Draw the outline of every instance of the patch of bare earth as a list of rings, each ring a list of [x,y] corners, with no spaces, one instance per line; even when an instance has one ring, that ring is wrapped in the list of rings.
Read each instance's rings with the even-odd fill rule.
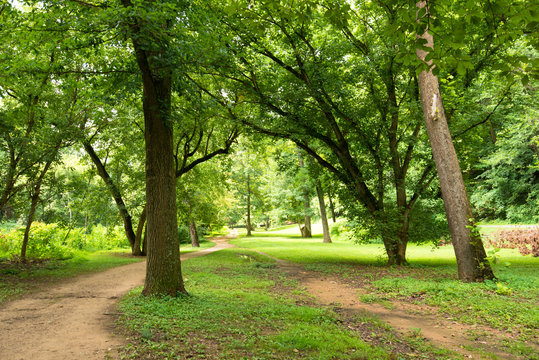
[[[392,302],[390,309],[380,304],[365,303],[360,300],[360,294],[367,294],[369,290],[358,284],[367,285],[361,281],[360,283],[334,276],[330,276],[312,271],[307,271],[300,265],[281,260],[277,260],[279,267],[285,270],[290,277],[300,282],[306,289],[310,293],[325,305],[332,307],[343,314],[347,314],[349,318],[355,314],[373,315],[388,324],[398,332],[404,335],[414,334],[422,337],[437,347],[444,348],[455,351],[465,357],[473,359],[481,359],[481,353],[491,353],[502,359],[516,359],[515,355],[506,353],[498,347],[503,333],[498,330],[483,326],[462,324],[436,315],[435,308],[403,302]],[[367,336],[362,339],[378,341],[376,333],[369,333],[359,327],[359,332]],[[482,332],[490,336],[477,337],[474,342],[469,339],[469,334]],[[358,324],[351,321],[349,326],[358,328]],[[401,353],[407,354],[407,349],[401,349]],[[471,348],[477,351],[470,351],[465,348]]]
[[[131,289],[144,283],[146,262],[140,262],[109,269],[102,272],[78,276],[58,284],[46,284],[41,291],[33,293],[2,305],[0,312],[1,333],[0,338],[0,358],[12,360],[113,359],[118,357],[117,348],[125,344],[125,339],[113,333],[118,299],[124,295]],[[229,247],[225,237],[215,238],[216,246],[198,252],[182,255],[182,259],[200,256]]]

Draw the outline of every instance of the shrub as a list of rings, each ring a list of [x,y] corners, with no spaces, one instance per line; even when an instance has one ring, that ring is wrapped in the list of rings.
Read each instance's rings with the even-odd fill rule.
[[[521,227],[509,230],[500,231],[492,236],[489,240],[490,245],[497,248],[503,248],[518,249],[522,255],[527,255],[531,254],[535,257],[539,256],[539,226],[535,226],[531,227]]]
[[[97,225],[92,229],[91,233],[87,233],[85,229],[81,228],[65,228],[55,223],[49,224],[34,222],[31,228],[27,249],[27,256],[30,258],[55,258],[59,259],[72,257],[77,250],[108,250],[129,246],[121,227],[105,227],[101,225]],[[8,232],[0,232],[0,258],[6,258],[20,253],[25,229],[26,228],[20,226]]]
[[[178,236],[180,244],[191,244],[191,240],[188,226],[182,225],[178,227]]]

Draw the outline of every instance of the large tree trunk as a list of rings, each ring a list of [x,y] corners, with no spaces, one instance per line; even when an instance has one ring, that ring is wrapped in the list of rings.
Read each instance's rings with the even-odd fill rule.
[[[147,238],[148,246],[146,279],[143,294],[168,294],[174,296],[179,292],[185,293],[181,271],[179,245],[177,232],[176,181],[173,153],[173,134],[170,119],[170,99],[171,93],[170,78],[164,79],[153,79],[152,84],[144,84],[144,105],[146,152],[146,190],[147,212]]]
[[[105,183],[116,204],[124,225],[124,231],[132,250],[132,255],[140,255],[140,242],[137,250],[135,245],[136,241],[136,236],[133,228],[132,219],[123,200],[122,196],[118,188],[110,176],[101,160],[89,142],[85,141],[83,143],[84,148],[94,164],[99,175]]]
[[[176,182],[171,111],[172,77],[170,65],[166,63],[168,43],[166,37],[167,20],[163,18],[160,24],[154,24],[150,27],[138,18],[132,18],[130,27],[132,40],[136,58],[142,76],[143,90],[143,107],[145,127],[146,171],[146,193],[147,221],[145,242],[147,242],[147,264],[145,284],[143,291],[143,295],[164,294],[175,296],[179,293],[186,293],[181,272],[181,267],[177,229]],[[122,0],[122,4],[130,9],[134,6],[131,0]],[[151,1],[145,1],[141,4],[150,10],[153,5]]]
[[[143,229],[145,228],[146,218],[146,207],[145,205],[140,216],[135,237],[135,240],[132,254],[135,256],[145,256],[146,252],[142,248],[142,239]]]
[[[250,175],[248,175],[247,178],[247,215],[246,220],[247,236],[252,236],[251,214],[251,198],[250,179]]]
[[[470,228],[474,225],[470,219],[473,218],[463,179],[461,170],[451,137],[447,122],[439,89],[438,78],[430,71],[422,71],[419,76],[419,81],[421,97],[426,126],[438,175],[448,222],[458,266],[458,278],[466,282],[481,281],[494,278],[493,272],[486,258],[486,254],[480,236],[475,232],[471,232]],[[424,33],[419,37],[427,41],[426,46],[433,49],[433,37],[429,34],[427,25]],[[419,59],[423,61],[428,53],[418,48],[416,52]],[[424,8],[428,4],[425,0],[417,3],[417,8]],[[431,67],[432,61],[426,62]]]
[[[26,226],[22,244],[21,249],[21,259],[24,260],[26,259],[27,246],[28,244],[31,227],[35,214],[41,190],[41,186],[44,178],[49,169],[52,164],[52,160],[49,160],[45,165],[36,181],[31,199],[31,206],[28,214]]]
[[[191,220],[189,223],[189,230],[190,234],[191,242],[192,247],[200,247],[199,239],[196,226],[196,222],[192,219]]]
[[[329,229],[327,216],[325,203],[324,200],[324,195],[321,184],[320,180],[317,180],[316,187],[319,203],[321,218],[321,220],[323,228],[323,242],[326,243],[332,243],[331,239]]]
[[[406,256],[406,251],[409,238],[408,234],[410,218],[410,210],[406,209],[400,216],[398,229],[391,231],[391,224],[388,224],[382,231],[382,238],[388,257],[388,265],[407,265]]]

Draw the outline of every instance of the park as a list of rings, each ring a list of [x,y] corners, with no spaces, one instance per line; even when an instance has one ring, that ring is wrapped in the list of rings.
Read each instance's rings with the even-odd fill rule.
[[[0,359],[539,359],[539,126],[536,10],[524,1],[295,1],[9,0],[0,5],[0,223]]]

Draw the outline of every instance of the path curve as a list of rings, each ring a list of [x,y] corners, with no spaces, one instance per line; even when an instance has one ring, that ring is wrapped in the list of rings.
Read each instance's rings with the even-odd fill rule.
[[[106,270],[102,272],[78,276],[55,285],[46,290],[30,294],[21,299],[7,303],[0,308],[0,359],[13,360],[36,360],[113,359],[117,358],[117,349],[126,341],[121,337],[113,334],[117,302],[123,296],[132,288],[143,285],[145,275],[146,261],[135,263]],[[233,246],[228,243],[229,235],[212,239],[216,243],[214,247],[187,254],[181,255],[182,260],[205,255]]]
[[[423,314],[415,314],[407,309],[397,308],[388,309],[380,304],[363,303],[360,299],[360,294],[365,293],[363,289],[351,286],[335,276],[322,275],[312,271],[308,271],[301,265],[280,259],[261,253],[276,260],[278,267],[286,272],[289,278],[297,280],[307,291],[325,306],[328,306],[340,311],[350,313],[362,313],[375,316],[390,325],[399,333],[406,334],[416,329],[420,329],[422,336],[435,346],[452,350],[470,359],[478,359],[483,358],[480,353],[467,350],[465,346],[495,354],[500,359],[517,359],[514,355],[508,354],[485,342],[481,343],[473,342],[466,338],[464,331],[474,329],[474,326],[453,322],[438,316]],[[488,329],[492,335],[501,335],[496,329]],[[411,304],[409,310],[419,310],[413,309]]]

